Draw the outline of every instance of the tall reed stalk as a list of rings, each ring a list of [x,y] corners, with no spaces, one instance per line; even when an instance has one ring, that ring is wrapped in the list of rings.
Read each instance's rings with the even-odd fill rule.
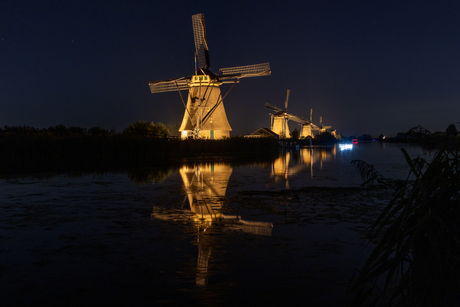
[[[378,242],[365,264],[357,279],[353,281],[349,289],[347,298],[350,306],[458,306],[460,302],[460,169],[458,146],[456,150],[444,149],[437,152],[430,163],[420,157],[412,160],[404,149],[402,150],[409,166],[411,178],[399,183],[395,189],[394,196],[375,222],[368,230],[367,238],[368,242]]]

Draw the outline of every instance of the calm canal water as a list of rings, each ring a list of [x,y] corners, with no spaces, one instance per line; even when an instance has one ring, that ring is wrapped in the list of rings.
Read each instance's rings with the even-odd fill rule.
[[[58,304],[80,306],[149,305],[172,306],[182,304],[207,306],[300,304],[315,306],[338,306],[355,271],[361,267],[372,247],[363,248],[360,232],[372,221],[387,202],[391,192],[380,189],[360,189],[361,179],[350,162],[356,158],[372,164],[386,177],[404,179],[409,172],[399,145],[375,143],[354,145],[352,149],[342,150],[338,147],[305,149],[282,153],[273,163],[254,163],[246,165],[234,165],[217,160],[181,165],[169,170],[146,169],[120,173],[88,174],[66,173],[50,176],[26,176],[0,179],[0,297],[3,306]],[[423,153],[419,148],[403,145],[413,159]]]

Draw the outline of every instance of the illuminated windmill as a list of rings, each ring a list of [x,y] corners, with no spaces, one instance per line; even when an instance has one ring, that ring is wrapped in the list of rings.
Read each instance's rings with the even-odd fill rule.
[[[333,126],[323,126],[322,123],[322,118],[320,115],[320,124],[318,128],[320,134],[326,132],[326,130],[331,128]]]
[[[249,77],[265,76],[271,74],[269,63],[265,63],[259,64],[219,69],[217,75],[210,71],[209,51],[205,26],[204,15],[200,13],[192,16],[192,20],[196,53],[195,54],[195,74],[190,77],[183,77],[174,79],[154,81],[149,83],[150,88],[152,93],[168,92],[178,90],[185,108],[185,113],[179,130],[182,138],[197,137],[213,139],[217,139],[230,136],[231,127],[228,121],[223,103],[223,100],[236,83],[242,78]],[[221,93],[220,86],[225,83],[234,83],[223,97]],[[188,97],[186,105],[181,92],[188,89]]]
[[[319,127],[312,123],[312,110],[311,108],[310,115],[310,121],[308,121],[303,118],[301,118],[302,122],[298,121],[301,125],[302,129],[301,127],[300,139],[309,137],[313,138],[314,137],[312,131],[317,130],[319,130]]]
[[[288,123],[289,120],[292,120],[302,125],[301,137],[306,137],[306,130],[304,133],[304,126],[307,131],[310,126],[310,136],[311,134],[311,127],[312,123],[304,118],[291,114],[287,113],[287,109],[290,91],[288,88],[286,91],[285,104],[285,108],[281,109],[275,106],[265,103],[265,107],[266,107],[276,112],[275,114],[271,114],[271,130],[279,135],[279,139],[290,138],[290,133]]]

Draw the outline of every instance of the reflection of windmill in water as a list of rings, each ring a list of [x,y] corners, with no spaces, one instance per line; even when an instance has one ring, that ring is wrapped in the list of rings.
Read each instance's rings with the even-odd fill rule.
[[[213,164],[199,166],[192,168],[184,167],[180,169],[180,173],[183,180],[190,206],[191,211],[195,214],[195,218],[199,221],[198,232],[200,234],[200,225],[201,223],[203,234],[212,222],[224,221],[232,229],[239,229],[249,233],[264,235],[271,235],[273,224],[265,222],[255,222],[242,220],[237,216],[232,216],[224,215],[221,211],[229,179],[233,169],[227,164],[223,164],[211,163]],[[208,278],[208,264],[211,253],[211,246],[201,243],[197,246],[199,246],[196,283],[200,285],[206,285]]]
[[[297,151],[292,152],[288,151],[284,152],[273,162],[271,170],[271,178],[276,182],[281,181],[279,180],[285,181],[285,188],[289,190],[289,177],[293,176],[308,166],[308,165],[301,162],[301,157]],[[305,149],[300,150],[304,151]]]
[[[177,211],[173,214],[167,210],[155,207],[153,209],[152,216],[159,219],[176,221],[192,219],[198,231],[198,257],[196,283],[199,285],[206,285],[209,277],[208,270],[208,263],[211,255],[212,245],[203,235],[209,232],[213,225],[219,223],[226,229],[238,230],[258,235],[266,235],[270,236],[272,234],[273,224],[268,222],[250,221],[241,220],[240,216],[230,215],[226,215],[222,213],[222,207],[225,197],[227,186],[232,172],[232,168],[229,164],[219,163],[210,163],[191,167],[183,166],[179,171],[183,181],[186,194],[184,201],[188,200],[192,214],[188,213],[184,210]]]
[[[313,178],[313,166],[319,163],[320,171],[323,167],[323,162],[324,162],[336,156],[336,146],[331,147],[318,147],[313,149],[303,148],[297,151],[288,151],[281,153],[279,157],[273,162],[270,176],[275,183],[281,181],[285,181],[285,188],[289,190],[289,180],[293,177],[308,167],[310,170],[310,177]]]
[[[207,227],[211,226],[214,222],[222,222],[233,225],[229,227],[235,229],[239,229],[249,233],[267,235],[271,235],[272,227],[272,223],[245,221],[238,216],[232,216],[223,214],[221,210],[225,198],[226,190],[232,170],[230,164],[218,163],[210,163],[198,166],[190,167],[184,166],[179,171],[183,180],[187,198],[189,202],[191,212],[194,212],[194,219],[201,225]]]
[[[311,120],[309,121],[304,118],[288,113],[287,112],[288,103],[290,91],[289,89],[286,89],[285,104],[284,110],[277,107],[267,103],[265,103],[265,107],[270,109],[276,112],[275,114],[271,114],[271,130],[279,135],[279,139],[291,138],[288,123],[290,119],[302,125],[301,138],[304,138],[308,136],[312,136],[311,129],[312,125]]]
[[[191,167],[184,166],[179,171],[182,178],[189,203],[190,209],[195,215],[195,219],[199,221],[211,223],[213,221],[218,221],[224,217],[221,211],[226,190],[232,171],[231,165],[225,164],[212,163],[199,166]]]
[[[227,118],[223,103],[223,99],[233,87],[233,85],[222,98],[220,86],[225,83],[238,83],[241,78],[271,75],[269,63],[251,65],[228,68],[220,68],[217,76],[210,70],[209,51],[206,33],[205,23],[203,14],[197,14],[192,16],[193,28],[196,52],[195,73],[192,77],[185,77],[166,80],[154,81],[149,83],[150,87],[152,93],[158,93],[178,90],[185,108],[185,112],[180,129],[182,138],[193,137],[216,139],[230,136],[231,128]],[[188,90],[188,97],[186,105],[180,91]]]
[[[221,220],[223,217],[221,210],[226,191],[227,185],[233,169],[228,164],[210,164],[192,167],[183,166],[179,171],[183,181],[191,212],[194,213],[194,218],[198,223],[198,242],[199,240],[200,232],[205,232],[212,222]],[[207,285],[208,279],[208,265],[211,254],[211,246],[202,242],[198,244],[198,256],[196,282],[199,285]]]
[[[280,157],[279,157],[273,162],[271,170],[271,177],[274,178],[275,182],[280,178],[286,182],[286,189],[289,189],[288,178],[288,174],[290,158],[291,153],[288,150],[287,152],[283,152]]]

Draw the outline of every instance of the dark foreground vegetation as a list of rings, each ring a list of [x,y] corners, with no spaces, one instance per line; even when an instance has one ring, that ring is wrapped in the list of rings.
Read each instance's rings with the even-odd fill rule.
[[[389,180],[380,175],[376,169],[362,161],[352,161],[367,183],[378,182],[393,191],[393,198],[375,222],[367,231],[367,241],[377,243],[375,248],[350,288],[348,297],[350,306],[458,306],[460,299],[460,138],[452,124],[446,133],[433,135],[418,126],[409,133],[409,139],[422,145],[430,155],[430,162],[420,157],[412,160],[403,149],[410,171],[411,178],[404,181]]]
[[[45,129],[37,129],[29,127],[6,127],[0,130],[0,172],[23,171],[90,170],[110,169],[114,170],[135,167],[154,166],[177,162],[179,160],[215,155],[222,155],[237,159],[272,158],[278,153],[278,142],[272,138],[248,139],[239,137],[220,140],[182,140],[168,138],[169,133],[166,128],[159,124],[148,124],[142,129],[131,124],[122,134],[96,127],[88,130],[78,127],[67,128],[62,125]]]

